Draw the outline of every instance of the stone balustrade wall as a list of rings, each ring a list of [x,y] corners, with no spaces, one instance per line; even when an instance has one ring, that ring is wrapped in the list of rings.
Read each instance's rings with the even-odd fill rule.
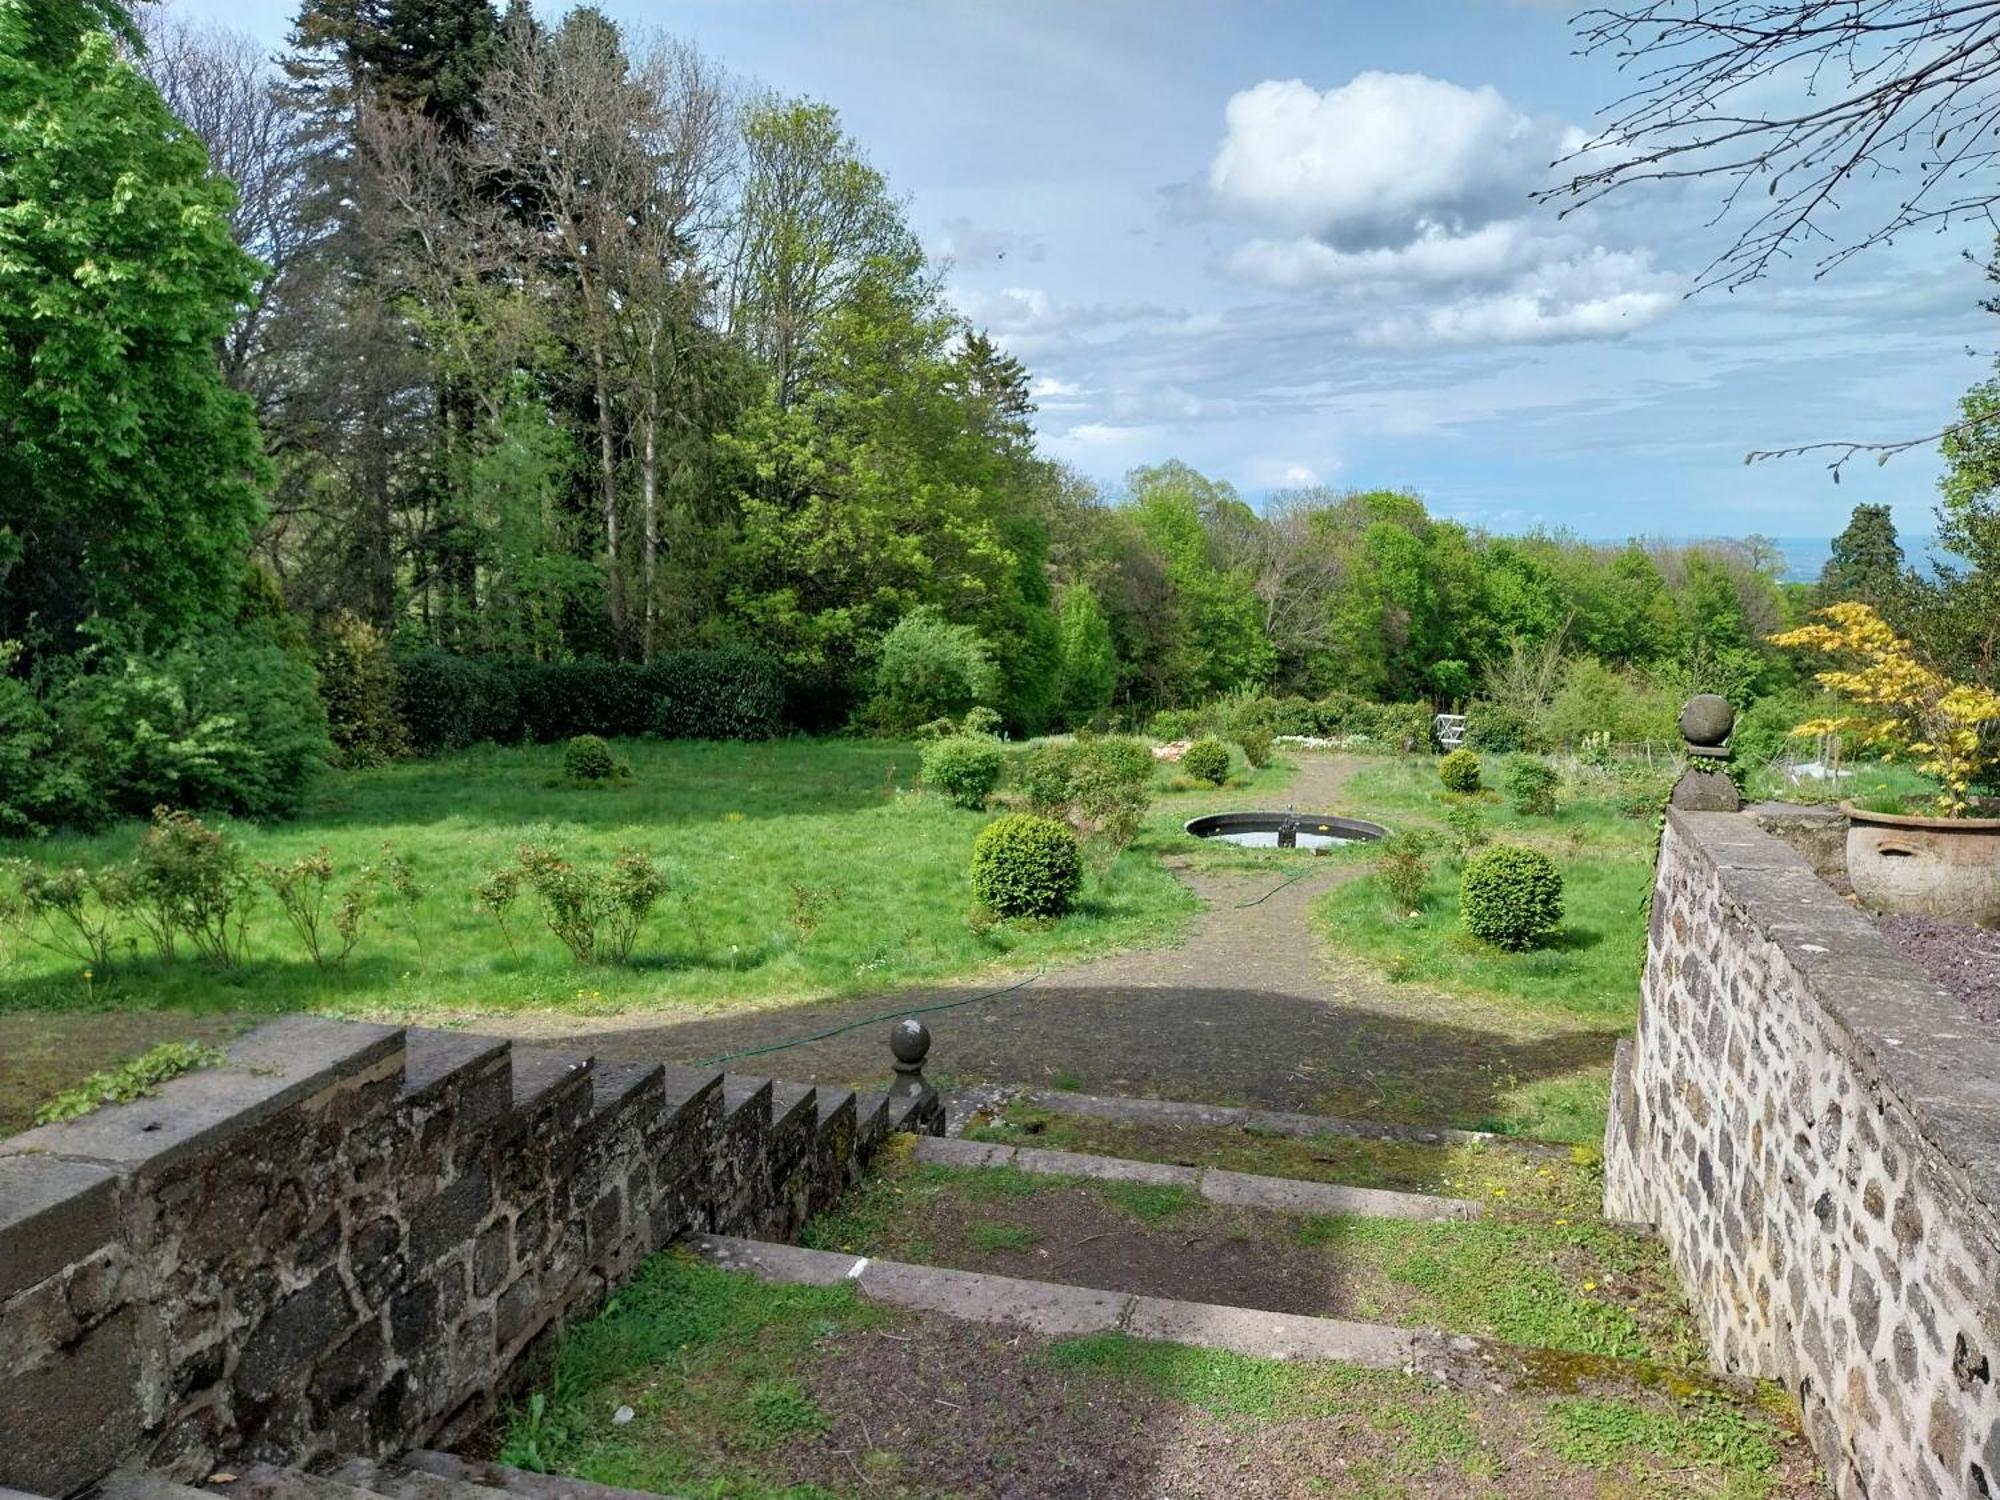
[[[474,1036],[292,1017],[259,1028],[230,1047],[227,1063],[173,1080],[157,1096],[0,1142],[0,1487],[62,1497],[129,1463],[196,1480],[225,1462],[377,1455],[462,1434],[567,1320],[590,1310],[644,1257],[691,1229],[784,1237],[849,1184],[891,1130],[941,1131],[938,1096],[925,1089],[870,1096],[711,1072],[605,1061]]]
[[[1841,1494],[1893,1500],[2000,1493],[2000,1400],[1993,1385],[2000,1330],[2000,1029],[1980,1022],[1908,963],[1790,847],[1745,814],[1671,812],[1656,877],[1637,1038],[1620,1045],[1606,1148],[1606,1213],[1657,1224],[1722,1370],[1778,1380],[1797,1398],[1809,1435]]]

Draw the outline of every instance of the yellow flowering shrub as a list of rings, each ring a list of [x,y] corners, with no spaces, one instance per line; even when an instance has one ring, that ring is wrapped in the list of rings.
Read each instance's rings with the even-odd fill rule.
[[[1770,637],[1774,644],[1790,648],[1811,648],[1850,662],[1852,666],[1816,673],[1816,680],[1826,689],[1854,700],[1856,713],[1819,719],[1796,726],[1795,735],[1853,731],[1888,759],[1906,757],[1941,785],[1935,806],[1940,817],[1962,817],[1972,810],[1970,786],[1988,767],[1990,757],[1982,740],[1981,726],[2000,721],[2000,694],[1979,686],[1952,682],[1920,661],[1912,648],[1868,605],[1849,601],[1818,610],[1813,623]]]

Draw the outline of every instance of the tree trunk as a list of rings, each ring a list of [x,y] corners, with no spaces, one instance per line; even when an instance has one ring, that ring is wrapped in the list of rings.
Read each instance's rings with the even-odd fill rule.
[[[642,659],[650,660],[656,647],[658,529],[657,394],[649,390],[644,407],[642,441],[642,572],[643,590]]]
[[[607,555],[607,597],[610,620],[621,652],[625,641],[627,616],[620,560],[620,538],[616,485],[616,453],[608,369],[601,341],[593,341],[593,356],[599,435],[599,454],[601,495]]]

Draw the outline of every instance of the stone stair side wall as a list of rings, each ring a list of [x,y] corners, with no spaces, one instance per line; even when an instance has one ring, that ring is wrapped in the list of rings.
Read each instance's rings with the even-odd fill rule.
[[[290,1017],[239,1038],[224,1064],[173,1080],[157,1096],[0,1142],[0,1487],[62,1497],[129,1463],[193,1481],[228,1463],[310,1464],[329,1457],[382,1457],[413,1445],[453,1440],[481,1418],[569,1319],[589,1311],[646,1255],[693,1231],[788,1234],[847,1187],[890,1130],[941,1131],[943,1111],[929,1090],[888,1098],[558,1053],[481,1037]]]
[[[1779,1380],[1797,1399],[1810,1438],[1842,1496],[1982,1496],[2000,1492],[2000,1402],[1993,1379],[2000,1352],[2000,1037],[1902,959],[1868,920],[1821,880],[1801,855],[1744,814],[1670,812],[1657,870],[1637,1037],[1619,1045],[1606,1147],[1606,1214],[1657,1224],[1710,1342],[1718,1370]]]

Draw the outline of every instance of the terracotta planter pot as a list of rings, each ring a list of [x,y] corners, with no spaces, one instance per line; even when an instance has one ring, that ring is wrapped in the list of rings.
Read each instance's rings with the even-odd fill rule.
[[[1844,802],[1841,807],[1850,819],[1846,850],[1848,877],[1857,897],[1870,909],[1884,914],[1924,916],[1988,927],[2000,927],[2000,816],[1947,819],[1869,812]]]

